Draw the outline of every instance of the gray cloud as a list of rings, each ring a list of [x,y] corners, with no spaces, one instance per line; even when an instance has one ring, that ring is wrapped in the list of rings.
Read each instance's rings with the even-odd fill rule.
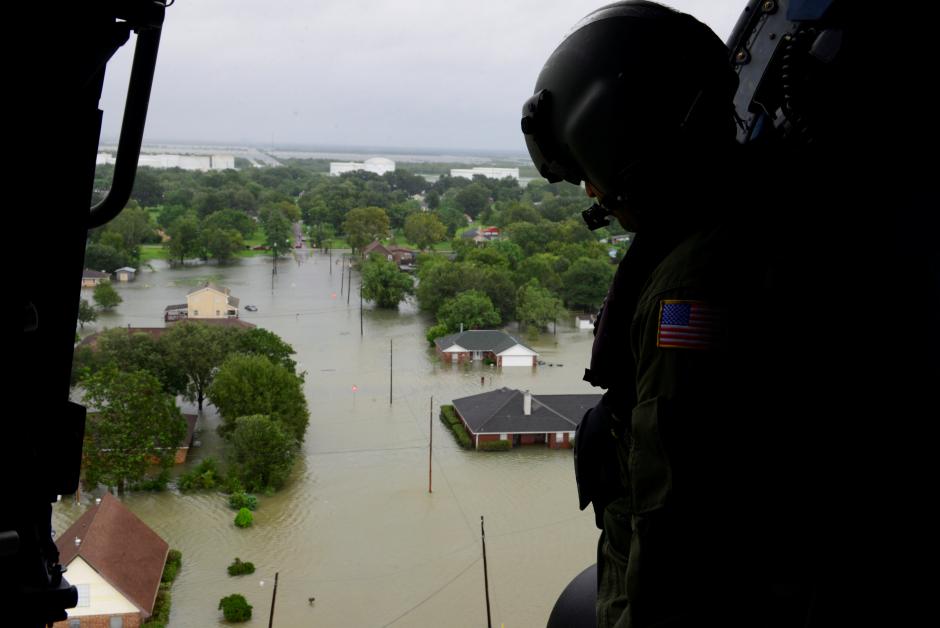
[[[604,2],[577,0],[496,0],[473,2],[442,0],[353,1],[243,0],[178,0],[167,12],[146,133],[147,141],[171,140],[321,145],[388,146],[524,150],[517,123],[521,104],[529,95],[541,65],[574,22]],[[126,46],[110,64],[101,106],[105,111],[104,138],[117,136],[131,53]],[[726,39],[745,2],[711,2],[704,0],[676,0],[669,5],[694,15]]]

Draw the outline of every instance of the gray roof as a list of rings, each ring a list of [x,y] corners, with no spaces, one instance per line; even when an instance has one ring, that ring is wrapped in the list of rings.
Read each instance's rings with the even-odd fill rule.
[[[455,343],[470,351],[490,351],[498,353],[519,344],[528,349],[534,351],[504,331],[498,330],[470,330],[435,339],[436,346],[443,351]]]
[[[461,235],[462,237],[467,238],[472,238],[476,237],[479,233],[479,229],[469,229],[471,230],[464,231]]]
[[[165,311],[167,311],[184,310],[188,308],[188,304],[183,303],[185,304],[178,304],[166,306]]]
[[[233,307],[239,307],[240,299],[236,297],[229,296],[228,299],[228,305],[232,306]]]
[[[580,422],[587,410],[595,406],[601,399],[601,394],[561,395],[532,395],[531,414],[525,416],[523,404],[524,393],[518,390],[502,388],[501,389],[453,400],[453,405],[473,433],[513,433],[567,431],[573,431]]]
[[[110,273],[102,272],[97,271],[89,269],[84,269],[82,277],[85,278],[103,278],[110,277]]]
[[[131,267],[121,267],[123,268],[119,268],[114,272],[120,272],[124,271],[127,272],[136,273],[136,269]]]

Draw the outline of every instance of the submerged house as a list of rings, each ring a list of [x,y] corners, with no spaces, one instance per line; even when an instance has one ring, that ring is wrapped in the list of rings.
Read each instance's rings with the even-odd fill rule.
[[[215,320],[239,319],[239,299],[232,296],[230,289],[207,283],[203,286],[192,290],[187,294],[187,303],[171,305],[165,308],[164,318],[165,322],[174,322],[182,319]]]
[[[586,411],[595,406],[601,399],[601,394],[533,395],[528,391],[503,388],[454,400],[453,405],[457,415],[471,436],[475,448],[479,448],[481,442],[502,440],[510,442],[513,447],[523,445],[542,444],[554,449],[571,447],[576,429]]]
[[[68,619],[54,624],[55,628],[96,628],[100,626],[128,628],[137,628],[152,615],[169,549],[168,544],[110,493],[106,493],[97,505],[91,507],[62,534],[56,538],[61,564],[68,569],[68,581],[78,589],[78,606],[68,610]]]
[[[502,330],[469,330],[435,339],[435,346],[438,354],[445,363],[462,363],[489,360],[498,367],[523,366],[536,367],[539,353],[521,343],[512,336]]]

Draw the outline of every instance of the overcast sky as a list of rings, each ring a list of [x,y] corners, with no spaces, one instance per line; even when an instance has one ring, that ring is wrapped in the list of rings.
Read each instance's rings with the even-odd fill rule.
[[[322,146],[328,145],[525,151],[519,126],[521,105],[530,95],[541,66],[572,25],[605,1],[563,0],[179,0],[167,10],[145,136],[147,142],[171,141]],[[102,139],[117,138],[134,38],[110,62],[101,105],[105,115]],[[745,4],[745,0],[673,0],[669,5],[698,17],[725,41]]]

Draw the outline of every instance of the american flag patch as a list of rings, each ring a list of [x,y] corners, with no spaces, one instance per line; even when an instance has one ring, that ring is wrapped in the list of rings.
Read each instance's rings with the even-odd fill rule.
[[[657,338],[657,346],[665,348],[711,349],[716,347],[720,339],[722,324],[722,312],[701,301],[675,300],[662,300],[660,306],[660,317]]]

